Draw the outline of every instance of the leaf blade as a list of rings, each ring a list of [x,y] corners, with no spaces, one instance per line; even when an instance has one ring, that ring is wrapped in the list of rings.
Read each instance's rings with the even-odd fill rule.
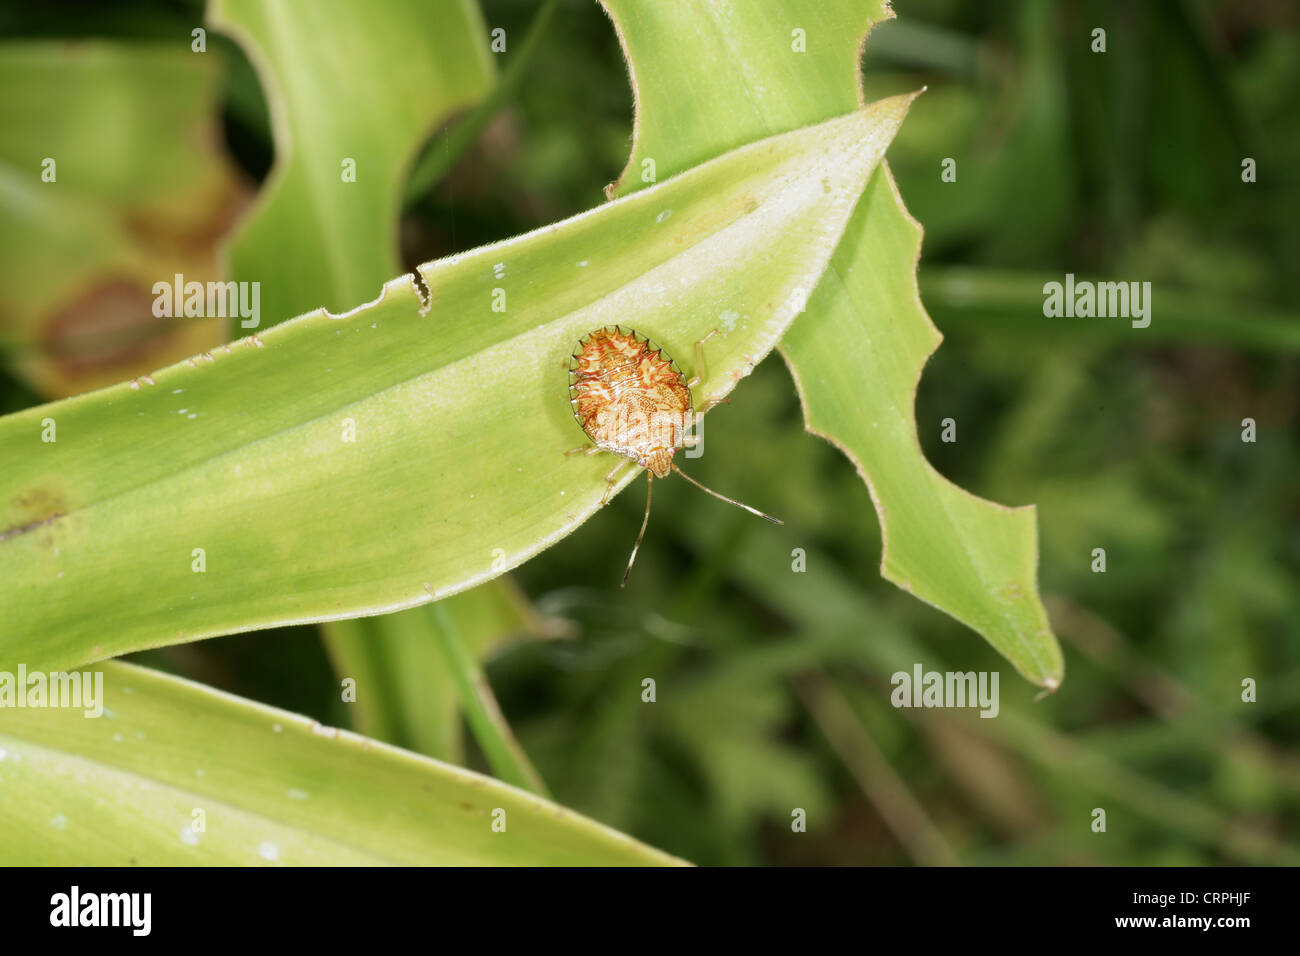
[[[646,191],[521,237],[420,267],[433,299],[426,315],[408,276],[389,281],[377,300],[337,317],[318,311],[137,382],[0,419],[0,454],[14,463],[0,487],[0,574],[14,597],[0,632],[0,660],[64,667],[140,648],[266,627],[388,612],[456,593],[511,569],[583,523],[600,505],[608,462],[562,454],[583,440],[567,403],[567,362],[574,342],[593,327],[635,323],[673,354],[684,356],[729,313],[735,326],[712,341],[702,396],[723,397],[775,344],[822,273],[867,180],[911,102],[905,95],[840,118],[748,145]],[[61,423],[58,443],[40,444],[40,421],[52,415]],[[510,287],[515,305],[494,313],[495,289]],[[350,418],[359,439],[344,441]]]
[[[809,307],[821,321],[796,323],[780,346],[796,383],[808,430],[841,449],[868,485],[882,525],[881,576],[979,632],[1030,681],[1053,690],[1063,677],[1064,663],[1037,590],[1037,542],[1035,508],[1008,508],[967,493],[935,470],[920,451],[912,402],[899,403],[895,395],[913,396],[925,363],[942,339],[919,303],[914,269],[900,269],[901,263],[919,260],[921,228],[907,215],[886,168],[876,174],[851,228],[853,238],[841,247]],[[887,329],[871,318],[890,316]]]
[[[0,807],[0,859],[8,865],[238,865],[278,863],[289,865],[670,865],[682,862],[544,799],[474,773],[174,677],[117,661],[102,665],[104,716],[87,720],[77,708],[7,708],[0,729],[0,773],[7,795]],[[497,809],[504,811],[505,832],[491,828]],[[204,831],[194,831],[195,809],[203,810]]]

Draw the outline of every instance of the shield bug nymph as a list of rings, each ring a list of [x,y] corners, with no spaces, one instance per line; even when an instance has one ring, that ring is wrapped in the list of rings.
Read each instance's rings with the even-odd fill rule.
[[[648,524],[654,478],[665,478],[673,471],[707,493],[776,524],[782,521],[708,488],[679,469],[672,459],[677,450],[686,446],[686,436],[694,416],[692,390],[703,378],[703,345],[717,330],[696,343],[696,375],[688,380],[668,354],[634,331],[615,326],[593,331],[581,339],[570,363],[570,400],[575,418],[594,445],[570,450],[565,454],[611,452],[623,458],[606,477],[606,491],[600,504],[606,504],[619,472],[630,462],[647,469],[647,497],[644,518],[621,583],[625,585]],[[709,402],[698,412],[701,416],[717,403]]]

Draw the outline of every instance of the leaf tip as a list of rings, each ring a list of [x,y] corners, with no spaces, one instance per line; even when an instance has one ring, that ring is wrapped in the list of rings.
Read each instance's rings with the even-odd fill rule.
[[[1038,702],[1050,696],[1054,695],[1061,685],[1062,679],[1055,675],[1044,677],[1041,682],[1042,690],[1034,696],[1034,701]]]

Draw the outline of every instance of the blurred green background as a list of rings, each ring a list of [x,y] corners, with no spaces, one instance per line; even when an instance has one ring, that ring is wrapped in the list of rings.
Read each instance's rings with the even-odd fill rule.
[[[1153,864],[1300,863],[1300,805],[1300,431],[1300,300],[1294,283],[1300,252],[1300,13],[1293,3],[970,3],[898,0],[898,18],[873,30],[863,59],[868,100],[926,85],[888,156],[906,203],[927,231],[919,275],[924,304],[947,339],[926,368],[916,403],[921,443],[932,463],[962,487],[1000,503],[1039,505],[1041,587],[1068,662],[1063,689],[1043,702],[977,635],[879,579],[880,529],[865,485],[838,451],[806,433],[788,372],[773,356],[709,420],[707,453],[691,469],[705,483],[785,518],[779,533],[673,480],[659,484],[652,523],[627,590],[616,587],[641,515],[637,489],[513,575],[526,596],[568,636],[505,644],[487,662],[487,675],[510,725],[556,800],[699,864]],[[626,69],[611,25],[596,3],[561,2],[511,99],[437,187],[411,205],[400,227],[406,267],[544,225],[597,204],[628,158],[632,115]],[[198,642],[134,656],[138,661],[345,727],[353,723],[315,626]],[[256,75],[237,46],[210,30],[217,159],[228,213],[247,201],[271,165],[271,137]],[[0,15],[3,40],[100,37],[123,45],[185,36],[204,20],[201,2],[6,6]],[[919,662],[928,668],[1002,671],[1002,714],[891,708],[889,675]],[[1042,285],[1066,274],[1154,283],[1153,323],[1042,317]],[[6,413],[54,397],[31,372],[33,335],[8,311],[0,401]],[[482,0],[485,24],[522,38],[538,6],[521,0]],[[770,534],[808,554],[805,574],[754,559],[749,542]],[[1107,29],[1107,53],[1090,52],[1092,28]],[[957,159],[957,182],[940,181],[941,161]],[[1258,182],[1242,183],[1242,158],[1256,160]],[[957,421],[957,442],[940,441],[942,419]],[[641,702],[643,678],[656,679],[657,702]],[[1242,679],[1258,682],[1258,701],[1241,701]],[[1107,810],[1107,833],[1092,832],[1094,807]],[[791,831],[793,809],[807,811],[807,833]],[[1257,422],[1257,441],[1242,442],[1242,419]],[[1090,570],[1097,547],[1106,549],[1106,573]],[[466,762],[486,766],[471,743]]]

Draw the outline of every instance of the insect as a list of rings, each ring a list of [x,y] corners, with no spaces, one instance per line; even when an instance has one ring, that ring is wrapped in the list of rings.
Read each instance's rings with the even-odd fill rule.
[[[675,472],[707,493],[776,524],[784,524],[780,520],[716,492],[681,471],[673,461],[674,452],[688,444],[686,434],[694,414],[692,390],[702,380],[704,371],[703,346],[717,329],[696,343],[696,374],[689,381],[669,356],[636,331],[616,326],[595,330],[581,339],[570,363],[570,400],[576,421],[595,445],[572,449],[565,454],[612,452],[623,459],[605,477],[606,489],[600,505],[606,504],[620,471],[630,462],[647,469],[647,496],[644,518],[620,586],[625,586],[647,527],[650,513],[653,481]],[[702,415],[719,403],[708,401],[698,414]]]

